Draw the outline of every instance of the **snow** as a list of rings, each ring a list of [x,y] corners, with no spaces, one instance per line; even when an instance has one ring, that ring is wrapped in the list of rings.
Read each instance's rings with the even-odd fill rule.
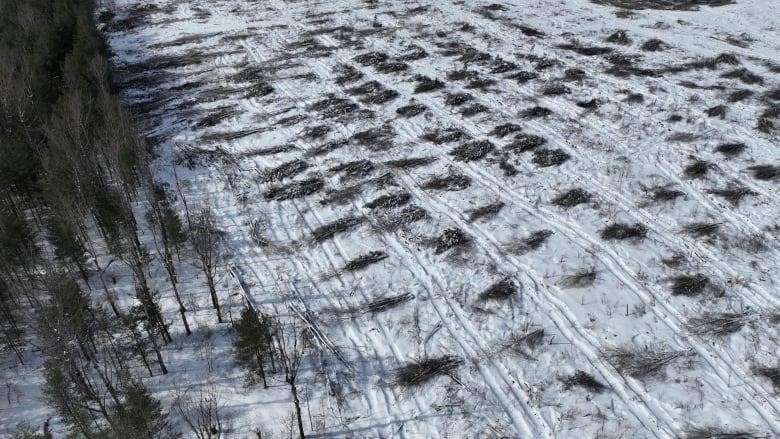
[[[767,95],[779,87],[780,34],[772,0],[758,0],[693,11],[636,10],[628,19],[615,16],[615,8],[578,0],[549,1],[507,0],[498,9],[482,3],[449,1],[191,1],[166,3],[140,27],[108,34],[119,66],[157,55],[205,54],[202,63],[145,74],[166,75],[160,85],[126,91],[128,102],[168,99],[160,110],[149,112],[149,134],[160,139],[157,178],[173,185],[174,162],[189,204],[213,206],[226,237],[218,292],[236,317],[245,302],[267,313],[303,320],[319,335],[301,375],[306,428],[315,435],[367,437],[680,437],[691,428],[713,426],[772,436],[780,434],[780,401],[770,381],[751,372],[754,366],[778,366],[778,329],[768,316],[779,311],[778,180],[756,180],[746,168],[757,165],[780,165],[777,131],[756,131],[758,114],[778,103]],[[233,419],[230,437],[249,437],[256,428],[282,436],[292,405],[288,387],[277,373],[269,389],[244,385],[243,374],[232,362],[229,324],[217,326],[202,276],[182,263],[196,334],[186,338],[162,270],[156,275],[175,342],[163,352],[171,373],[144,381],[167,404],[180,390],[216,387]],[[638,57],[635,67],[658,69],[731,53],[740,63],[667,72],[651,77],[609,75],[609,55],[586,56],[558,46],[573,42]],[[620,373],[604,354],[612,347],[660,347],[684,353],[658,377],[638,379]],[[415,389],[394,384],[394,372],[412,360],[454,354],[465,361],[453,376],[441,376]],[[495,126],[508,123],[520,124],[523,133],[545,137],[543,148],[560,149],[571,157],[559,166],[537,167],[533,151],[517,153],[501,149],[514,138],[489,135]],[[381,214],[364,206],[379,195],[407,192],[428,217],[395,230],[383,230]],[[437,128],[459,128],[473,140],[489,139],[497,148],[480,160],[458,161],[449,153],[467,140],[437,145],[419,138]],[[687,321],[706,312],[750,312],[745,327],[726,337],[698,336],[687,329]],[[8,427],[32,418],[25,407],[35,407],[37,376],[26,371],[14,387],[23,400],[0,401],[0,424]],[[352,142],[327,154],[309,156],[306,151],[386,123],[393,127],[392,146],[375,148]],[[429,56],[407,62],[407,71],[383,73],[352,59],[371,50],[395,58],[415,49],[422,48]],[[325,191],[292,200],[270,201],[263,196],[271,188],[315,176],[325,179]],[[443,54],[447,42],[457,42],[518,66],[507,73],[492,73],[492,62],[467,61]],[[708,275],[713,286],[696,298],[671,295],[672,278],[693,272]],[[399,95],[384,104],[362,103],[347,90],[372,80]],[[363,109],[329,120],[310,107],[331,93]],[[641,223],[649,230],[643,240],[606,241],[600,231],[614,223]],[[274,92],[248,98],[234,74],[256,66]],[[366,217],[362,223],[320,244],[310,239],[315,228],[349,216]],[[353,199],[323,205],[329,191],[377,177],[392,172],[391,184],[365,183]],[[467,175],[471,186],[458,192],[422,189],[428,178],[450,174]],[[599,394],[580,387],[564,390],[560,379],[583,369],[609,388]],[[278,182],[262,182],[263,172],[298,158],[310,165],[304,172]],[[414,299],[380,313],[347,313],[376,299],[410,292]],[[437,255],[431,241],[450,228],[458,228],[470,238],[468,244]],[[555,196],[578,186],[593,194],[592,201],[565,210],[550,203]],[[481,301],[478,294],[507,276],[518,287],[508,301]],[[469,93],[486,111],[467,117],[445,102],[448,93]],[[349,182],[328,168],[356,160],[370,160],[376,169]],[[545,343],[522,354],[506,347],[512,338],[543,328]],[[496,82],[484,88],[468,88],[468,80],[447,80],[447,73],[465,68]],[[379,250],[389,257],[358,271],[340,271],[349,260]],[[511,252],[512,246],[540,229],[553,232],[539,248]],[[686,194],[670,202],[651,202],[645,189],[663,185]],[[709,190],[743,186],[754,193],[733,205]],[[695,238],[682,229],[691,222],[719,223],[716,236]],[[435,157],[433,164],[407,169],[390,168],[384,162],[413,157]],[[415,74],[443,80],[446,88],[415,94]],[[237,110],[215,126],[197,126],[200,120],[226,104]],[[597,272],[592,284],[568,288],[563,277],[592,269]],[[497,201],[504,204],[497,214],[470,222],[468,211]],[[363,74],[360,80],[338,86],[338,64],[349,64]],[[744,67],[764,79],[750,85],[720,75]],[[730,159],[713,150],[718,144],[738,142],[746,144],[746,152]],[[687,178],[683,171],[695,158],[712,164],[703,178]],[[175,159],[185,151],[211,151],[190,168]],[[424,104],[426,112],[407,119],[395,110],[410,103]],[[670,46],[654,53],[640,50],[640,45],[654,37]],[[539,77],[523,83],[504,78],[515,71],[535,71]],[[553,111],[541,119],[521,117],[523,111],[538,105]],[[306,130],[321,124],[332,128],[323,138],[305,138]],[[253,131],[230,140],[208,142],[204,135]],[[618,29],[633,41],[627,46],[605,42]],[[564,83],[570,94],[541,95],[545,86]],[[740,102],[728,102],[728,94],[743,88],[755,93]],[[154,46],[198,33],[205,36],[183,44]],[[257,154],[261,149],[289,144],[295,147],[275,154]],[[723,103],[725,117],[708,117],[704,111]],[[584,79],[566,81],[564,71],[582,69]],[[268,245],[259,246],[251,237],[256,223]],[[120,18],[135,2],[124,0],[116,2]],[[583,109],[574,103],[596,98],[598,109]],[[504,176],[501,160],[516,167],[517,175]],[[669,140],[673,133],[690,133],[692,141]],[[520,27],[542,30],[544,36],[526,36]],[[684,259],[676,268],[662,261],[677,255]],[[744,48],[726,41],[730,36],[749,42]]]

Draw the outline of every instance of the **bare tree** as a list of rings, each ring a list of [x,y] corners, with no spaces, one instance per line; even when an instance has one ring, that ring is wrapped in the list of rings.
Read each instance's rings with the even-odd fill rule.
[[[186,309],[178,289],[178,279],[172,251],[178,252],[178,247],[186,238],[182,228],[180,219],[172,207],[164,187],[157,185],[150,185],[150,209],[148,213],[149,222],[153,225],[152,234],[156,251],[168,275],[176,299],[179,306],[179,311],[187,336],[192,335],[186,315]]]
[[[305,353],[306,344],[302,334],[295,323],[291,322],[285,328],[282,324],[276,331],[277,350],[280,361],[285,374],[285,380],[290,386],[296,413],[299,434],[301,439],[305,438],[301,407],[297,386],[297,378],[302,359]]]
[[[191,233],[191,239],[193,248],[197,256],[196,264],[206,277],[213,306],[217,313],[219,323],[223,322],[218,298],[215,285],[215,280],[218,256],[217,249],[217,245],[220,237],[215,225],[212,211],[208,208],[203,208],[196,215],[193,222]]]
[[[196,395],[178,394],[173,403],[174,408],[197,439],[214,439],[221,438],[225,430],[225,410],[223,402],[220,395],[214,388],[204,390],[200,388]]]

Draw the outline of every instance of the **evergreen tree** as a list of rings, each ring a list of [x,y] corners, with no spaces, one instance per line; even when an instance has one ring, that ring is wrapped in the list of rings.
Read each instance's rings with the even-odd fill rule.
[[[254,383],[258,377],[262,379],[264,387],[268,388],[265,369],[267,361],[271,361],[273,356],[273,346],[271,334],[271,321],[264,316],[259,316],[251,307],[247,307],[242,310],[240,318],[234,326],[237,334],[233,344],[236,362],[247,370],[247,379],[248,383]]]
[[[160,401],[153,397],[143,385],[137,382],[133,382],[125,388],[125,397],[122,411],[114,414],[118,419],[115,436],[130,439],[170,439],[178,436],[169,424],[167,414],[163,411]]]

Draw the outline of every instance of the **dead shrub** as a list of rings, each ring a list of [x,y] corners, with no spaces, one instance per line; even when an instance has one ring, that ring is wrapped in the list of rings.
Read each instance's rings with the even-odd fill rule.
[[[489,287],[478,295],[479,300],[505,300],[510,298],[516,293],[516,286],[510,278],[504,278]]]
[[[521,111],[519,115],[524,118],[541,118],[546,117],[554,113],[551,110],[545,107],[539,106],[535,106]]]
[[[340,98],[333,94],[328,94],[325,98],[320,100],[309,106],[309,109],[320,113],[325,118],[333,118],[346,116],[357,111],[360,107],[356,104],[348,99]]]
[[[523,153],[541,146],[546,143],[546,139],[538,135],[521,133],[515,136],[514,140],[503,147],[503,149],[517,153]]]
[[[404,293],[398,295],[376,299],[370,302],[363,307],[364,312],[375,313],[383,312],[414,299],[414,295],[410,293]]]
[[[324,137],[331,132],[332,128],[326,125],[318,125],[316,126],[310,127],[305,130],[302,135],[303,138],[313,140],[320,139]]]
[[[481,113],[487,112],[490,108],[480,103],[475,103],[462,108],[461,107],[460,114],[465,117],[471,117]]]
[[[684,168],[684,175],[689,178],[700,178],[704,176],[707,172],[711,165],[707,162],[702,160],[697,160]]]
[[[539,167],[545,167],[558,166],[570,159],[570,155],[561,149],[553,149],[541,148],[533,151],[534,158],[531,161]]]
[[[529,37],[540,38],[544,37],[546,34],[540,30],[524,25],[515,23],[511,23],[513,27],[517,28],[524,35]]]
[[[471,185],[471,181],[470,177],[460,174],[450,174],[445,176],[437,176],[433,177],[424,183],[421,187],[423,189],[449,191],[458,191],[466,189]]]
[[[299,159],[288,162],[286,162],[274,168],[262,172],[258,181],[265,182],[280,181],[284,179],[292,177],[299,174],[309,168],[309,164],[302,160]]]
[[[469,242],[468,236],[462,231],[456,228],[452,228],[444,231],[435,241],[434,253],[438,255],[443,253],[452,248],[464,245]]]
[[[641,50],[650,52],[661,51],[665,50],[668,46],[666,43],[659,39],[649,39],[643,43],[640,47]]]
[[[600,235],[602,239],[607,240],[627,240],[625,239],[642,240],[647,235],[647,227],[639,223],[629,224],[619,223],[615,223],[603,229]]]
[[[710,236],[718,232],[721,223],[694,222],[685,225],[682,229],[684,232],[690,235],[701,238],[701,237]]]
[[[744,197],[758,195],[757,193],[747,188],[732,182],[728,187],[721,189],[711,189],[706,191],[707,193],[719,196],[729,201],[732,205],[737,206]]]
[[[780,391],[780,367],[761,367],[760,366],[752,368],[753,373],[760,376],[770,380],[775,390],[776,391]]]
[[[630,93],[624,100],[625,102],[632,103],[640,103],[644,102],[644,97],[642,94],[638,93]]]
[[[400,116],[410,118],[421,114],[427,110],[427,106],[420,104],[409,104],[396,109],[396,113]]]
[[[364,66],[374,66],[386,62],[389,58],[387,54],[380,52],[367,52],[353,57],[353,61]]]
[[[673,295],[688,296],[695,296],[704,292],[710,284],[710,280],[706,275],[699,273],[696,274],[675,276],[672,280],[673,281],[671,290]]]
[[[675,351],[659,345],[660,346],[630,347],[626,347],[608,348],[605,352],[605,356],[610,363],[619,371],[634,378],[641,379],[653,377],[661,377],[665,375],[665,369],[676,360],[686,355],[686,351]]]
[[[468,221],[471,222],[484,218],[494,216],[504,208],[505,203],[498,201],[499,202],[490,203],[471,210],[465,211],[468,215]]]
[[[359,81],[364,76],[363,73],[358,70],[353,66],[347,65],[342,64],[335,69],[338,75],[335,79],[336,84],[343,85]]]
[[[583,189],[579,188],[575,188],[560,194],[551,200],[552,204],[562,207],[567,208],[573,207],[577,205],[590,202],[592,195]]]
[[[407,387],[418,386],[427,382],[440,375],[444,375],[451,376],[464,362],[461,358],[449,355],[445,356],[430,358],[408,364],[402,367],[396,374],[395,383],[398,385]]]
[[[359,256],[347,262],[343,268],[343,270],[349,272],[361,270],[367,267],[383,260],[389,256],[387,254],[381,251],[372,251],[372,252],[365,254]]]
[[[289,144],[285,144],[263,148],[255,148],[245,151],[241,152],[238,156],[243,158],[247,158],[257,156],[266,156],[273,155],[294,150],[295,146]]]
[[[493,74],[499,74],[508,72],[517,69],[518,66],[514,63],[506,61],[499,57],[496,57],[491,64],[491,68],[490,72]]]
[[[445,104],[449,106],[459,106],[473,99],[473,97],[471,94],[463,92],[458,92],[460,93],[448,94],[445,100]]]
[[[464,87],[466,89],[477,89],[483,91],[496,84],[495,80],[491,78],[475,78],[468,82]]]
[[[733,79],[737,79],[746,84],[752,85],[753,84],[764,84],[764,79],[760,76],[751,72],[745,68],[739,68],[720,75],[723,78]]]
[[[601,105],[601,101],[595,98],[594,98],[587,101],[580,101],[576,102],[576,105],[581,108],[588,109],[593,109],[597,108]]]
[[[463,69],[461,70],[455,70],[447,72],[446,78],[451,81],[460,81],[468,79],[472,79],[478,77],[478,72],[471,70]]]
[[[540,71],[545,70],[551,67],[558,65],[558,60],[546,58],[541,58],[536,62],[535,69],[536,71]]]
[[[562,379],[563,387],[564,390],[569,390],[575,387],[581,387],[596,393],[600,393],[606,389],[607,387],[596,379],[591,375],[581,370],[577,370],[573,375]]]
[[[366,203],[364,207],[371,209],[393,209],[408,204],[412,199],[412,195],[403,191],[402,193],[390,194],[383,195],[373,200]]]
[[[367,147],[373,151],[378,151],[390,149],[393,145],[393,139],[395,136],[395,132],[392,126],[388,124],[372,128],[356,133],[352,136],[352,140],[359,144]]]
[[[392,61],[380,63],[374,66],[375,69],[381,73],[386,73],[384,74],[392,73],[396,73],[408,70],[410,68],[408,64],[404,62],[400,61]]]
[[[572,91],[565,85],[558,83],[554,83],[546,86],[541,90],[542,95],[549,96],[555,96],[559,95],[568,94]]]
[[[493,143],[487,140],[478,140],[465,143],[451,150],[449,154],[454,157],[454,160],[464,162],[469,162],[479,160],[485,157],[489,153],[494,150],[495,147]]]
[[[400,95],[396,90],[385,89],[378,92],[367,95],[359,99],[360,103],[379,105],[384,104],[391,101],[395,99]]]
[[[415,94],[431,92],[437,90],[444,88],[445,86],[444,82],[438,79],[433,79],[426,76],[418,75],[415,79],[417,83],[413,91]]]
[[[398,229],[414,222],[427,218],[428,215],[424,208],[414,205],[410,205],[399,212],[395,214],[389,215],[382,218],[378,221],[378,229],[383,231],[390,232]]]
[[[728,101],[733,103],[742,101],[754,95],[754,91],[746,89],[740,89],[742,90],[737,90],[729,94],[727,98]]]
[[[325,224],[314,229],[312,233],[312,237],[315,242],[320,243],[333,238],[336,234],[345,232],[354,228],[361,224],[365,219],[362,217],[349,216],[345,218],[339,219],[330,223]]]
[[[762,117],[758,119],[755,129],[762,132],[769,134],[774,130],[774,124],[771,120]]]
[[[564,71],[564,76],[560,79],[567,82],[574,81],[580,81],[584,80],[587,76],[585,71],[581,69],[577,68],[569,68]]]
[[[411,45],[406,48],[407,50],[405,53],[397,57],[398,60],[403,61],[413,61],[425,58],[429,55],[422,47],[415,45]]]
[[[318,204],[325,205],[333,204],[338,205],[343,205],[350,202],[360,194],[363,188],[362,182],[348,187],[328,191],[326,197],[320,200]]]
[[[757,439],[766,438],[769,436],[760,436],[750,431],[744,430],[727,429],[727,428],[715,426],[708,426],[706,427],[697,427],[686,430],[684,439]],[[734,0],[722,0],[725,2],[730,2]]]
[[[386,89],[382,84],[375,80],[371,80],[363,83],[355,87],[350,88],[345,91],[348,95],[360,96],[372,94],[380,92]]]
[[[581,45],[575,42],[576,43],[571,43],[561,44],[556,47],[566,50],[570,50],[575,52],[581,55],[590,56],[604,55],[612,52],[613,49],[608,47],[586,46]]]
[[[522,126],[512,123],[508,123],[499,125],[493,128],[489,134],[490,135],[500,138],[502,138],[510,134],[517,132],[522,131]]]
[[[234,117],[239,113],[238,109],[234,106],[222,106],[217,108],[211,112],[205,117],[198,122],[195,126],[196,128],[209,127],[215,126],[225,120],[229,118]]]
[[[312,177],[304,180],[293,182],[287,185],[274,187],[268,190],[264,195],[265,199],[279,201],[287,200],[304,197],[318,192],[324,187],[325,183],[323,179],[319,177]]]
[[[700,137],[691,133],[679,132],[675,132],[666,137],[666,140],[672,142],[685,142],[683,143],[691,142],[696,140]]]
[[[437,145],[453,142],[469,138],[467,134],[461,130],[456,128],[447,128],[443,129],[437,129],[431,132],[422,135],[421,139],[431,142]]]
[[[425,166],[429,165],[438,160],[434,157],[418,157],[414,158],[409,158],[387,161],[383,164],[391,168],[400,169],[410,169],[418,167]]]
[[[717,105],[705,110],[705,112],[708,117],[719,117],[720,119],[724,119],[726,115],[727,109],[728,108],[724,105]]]
[[[625,45],[629,45],[633,42],[627,35],[626,30],[618,30],[610,35],[605,41],[615,44]]]
[[[692,333],[702,336],[716,336],[720,337],[729,335],[738,332],[745,324],[752,314],[747,312],[739,313],[721,313],[705,312],[702,316],[689,319],[687,327]]]
[[[523,84],[535,79],[538,78],[538,74],[536,72],[526,71],[520,71],[506,76],[506,80],[507,79],[513,80],[520,84]]]
[[[747,146],[743,143],[724,143],[726,144],[721,144],[716,147],[715,151],[728,157],[733,157],[737,156],[746,150]]]
[[[335,150],[343,147],[349,144],[348,140],[344,139],[341,139],[328,142],[319,146],[309,149],[304,152],[304,157],[312,157],[324,155]]]
[[[577,288],[585,288],[593,285],[597,277],[597,271],[591,268],[589,269],[583,269],[573,274],[563,275],[560,282],[561,287],[566,289]]]
[[[466,63],[480,63],[491,60],[491,55],[487,53],[483,52],[471,47],[465,47],[461,55],[458,59],[459,62]]]
[[[499,161],[499,168],[503,171],[504,175],[508,177],[513,176],[518,174],[516,167],[509,163],[507,158],[504,158]]]
[[[650,195],[651,200],[655,202],[664,202],[673,201],[680,197],[684,196],[685,192],[679,190],[671,189],[667,187],[661,186],[649,188],[648,187],[647,191]]]
[[[755,179],[762,180],[774,180],[780,177],[780,166],[766,165],[757,165],[746,168],[751,171]]]
[[[337,165],[329,168],[329,172],[341,174],[341,181],[347,181],[361,178],[371,173],[375,168],[374,164],[369,160],[358,160]]]
[[[200,141],[205,143],[220,142],[226,142],[235,140],[257,134],[267,131],[267,128],[255,128],[251,129],[248,129],[236,131],[216,132],[207,134],[200,137]]]

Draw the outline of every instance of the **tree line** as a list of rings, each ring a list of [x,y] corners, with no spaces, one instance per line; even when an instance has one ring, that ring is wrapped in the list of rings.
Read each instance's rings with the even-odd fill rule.
[[[148,275],[153,256],[140,237],[141,228],[152,231],[154,251],[168,275],[187,335],[191,332],[178,286],[176,264],[182,245],[192,237],[212,293],[214,307],[219,308],[214,287],[214,228],[209,210],[196,213],[193,227],[186,228],[173,206],[175,197],[168,188],[155,182],[150,171],[150,149],[131,114],[122,105],[112,76],[107,43],[95,24],[93,0],[0,0],[0,135],[0,342],[3,349],[24,364],[28,350],[38,350],[44,356],[44,398],[74,435],[87,438],[115,437],[152,438],[175,436],[160,405],[144,387],[137,371],[145,369],[150,375],[169,373],[160,349],[172,339]],[[113,285],[102,276],[112,262],[124,264],[132,274],[135,296],[131,306],[118,305]],[[47,427],[41,435],[51,437]]]
[[[95,21],[95,0],[0,0],[0,93],[0,349],[20,363],[29,361],[34,350],[43,355],[44,399],[75,438],[171,438],[180,436],[167,417],[169,412],[178,414],[196,437],[217,438],[223,433],[217,396],[203,393],[197,398],[178,398],[169,411],[144,387],[142,375],[168,374],[162,347],[173,340],[149,274],[152,263],[164,269],[186,337],[192,333],[187,302],[177,275],[183,259],[202,272],[218,324],[225,320],[215,281],[220,260],[220,235],[209,207],[190,210],[177,181],[175,190],[154,180],[151,170],[153,150],[120,99],[109,60],[110,50]],[[300,438],[305,436],[296,378],[306,346],[305,331],[246,307],[235,325],[235,362],[246,369],[250,385],[279,372],[291,389]],[[111,264],[123,264],[132,275],[133,300],[118,300],[115,282],[104,277]],[[22,424],[16,435],[21,438],[52,438],[48,420],[42,429]],[[185,207],[182,219],[175,206],[180,202]]]

